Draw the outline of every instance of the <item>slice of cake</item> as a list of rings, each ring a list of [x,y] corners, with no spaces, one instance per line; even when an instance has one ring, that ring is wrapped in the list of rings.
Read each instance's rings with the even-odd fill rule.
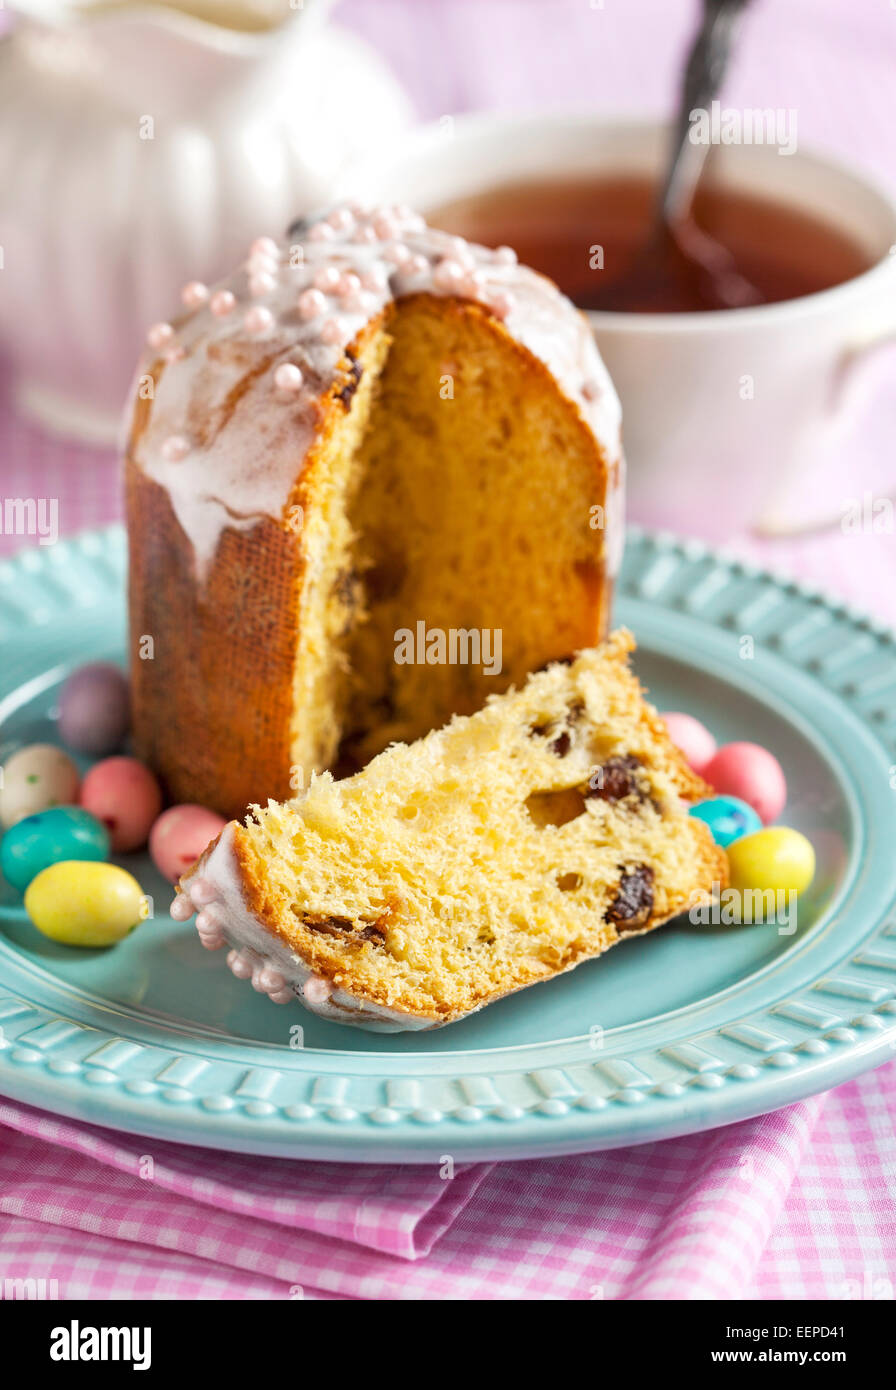
[[[298,227],[289,245],[262,238],[227,285],[185,287],[186,312],[155,327],[135,381],[125,460],[133,721],[136,753],[156,771],[172,801],[198,802],[233,817],[268,797],[287,799],[310,774],[348,761],[357,768],[393,740],[409,741],[480,705],[540,665],[602,640],[622,544],[619,405],[585,320],[549,280],[519,265],[510,249],[488,250],[432,229],[407,209],[343,207]],[[415,630],[422,619],[432,629],[502,633],[500,660],[396,662],[395,633]]]
[[[726,884],[726,859],[702,822],[688,815],[686,803],[707,796],[709,789],[690,771],[627,666],[632,638],[620,631],[605,644],[532,675],[522,689],[491,698],[480,712],[453,721],[412,745],[392,745],[358,774],[339,783],[323,773],[299,800],[255,810],[244,826],[232,821],[182,882],[171,913],[182,920],[198,908],[197,928],[206,947],[231,945],[230,969],[279,1003],[297,997],[322,1017],[388,1031],[434,1027],[454,1021],[502,996],[570,969],[630,935],[642,934],[710,895],[713,883]]]

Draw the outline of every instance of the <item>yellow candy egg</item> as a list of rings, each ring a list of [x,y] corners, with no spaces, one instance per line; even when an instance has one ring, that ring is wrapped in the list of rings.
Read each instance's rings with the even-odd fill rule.
[[[798,831],[784,826],[765,828],[745,836],[729,845],[727,850],[732,888],[739,891],[752,890],[802,893],[811,884],[815,871],[815,853],[811,842]]]
[[[127,936],[147,914],[147,901],[139,884],[129,873],[117,866],[99,862],[64,861],[48,866],[32,880],[25,893],[25,908],[35,927],[47,937],[67,945],[90,948],[111,946]]]

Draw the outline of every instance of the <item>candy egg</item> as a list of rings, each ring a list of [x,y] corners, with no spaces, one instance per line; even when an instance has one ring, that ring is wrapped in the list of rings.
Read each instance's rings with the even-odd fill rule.
[[[112,663],[99,662],[86,665],[73,672],[65,682],[59,697],[59,731],[64,743],[79,752],[93,756],[110,754],[120,747],[129,728],[129,686],[126,676]]]
[[[716,740],[708,729],[694,717],[680,712],[668,712],[661,715],[672,740],[684,755],[691,768],[700,775],[717,750]]]
[[[762,823],[758,813],[747,803],[735,797],[723,796],[699,802],[690,808],[690,815],[702,820],[707,824],[717,845],[726,847],[744,836],[760,830]]]
[[[33,744],[19,750],[6,761],[0,777],[0,823],[8,828],[25,817],[52,807],[73,803],[77,798],[79,775],[74,762],[58,747],[46,744]]]
[[[200,805],[183,804],[169,808],[159,816],[152,828],[149,839],[150,854],[157,868],[169,881],[174,882],[189,868],[227,824],[222,817]]]
[[[135,758],[113,757],[95,764],[85,776],[80,793],[80,804],[104,824],[109,831],[113,852],[125,853],[138,849],[146,843],[152,825],[162,809],[162,794],[153,773]]]
[[[35,927],[44,935],[63,944],[81,947],[103,947],[111,945],[127,936],[147,914],[147,902],[139,884],[129,873],[115,865],[92,862],[65,861],[47,867],[33,879],[25,892],[25,908]]]
[[[747,742],[736,742],[722,746],[701,773],[718,793],[737,797],[752,806],[766,825],[775,820],[784,808],[787,798],[787,787],[782,767],[772,753],[759,745]]]
[[[732,844],[727,850],[732,888],[739,891],[752,890],[800,893],[807,890],[815,874],[815,851],[810,841],[798,831],[788,827],[771,827],[750,834]]]
[[[20,891],[24,891],[32,880],[48,866],[64,860],[103,861],[109,857],[109,835],[104,826],[88,812],[77,806],[52,808],[24,818],[6,832],[0,844],[0,869],[7,880]]]

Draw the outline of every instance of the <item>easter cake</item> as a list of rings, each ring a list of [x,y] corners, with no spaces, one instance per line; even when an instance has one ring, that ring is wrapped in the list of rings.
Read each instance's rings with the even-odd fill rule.
[[[342,207],[296,227],[289,245],[261,237],[232,281],[215,288],[187,285],[182,317],[153,327],[135,382],[126,443],[126,512],[129,542],[132,705],[135,750],[160,778],[169,798],[241,817],[250,803],[292,795],[316,770],[359,767],[393,740],[412,741],[526,677],[529,671],[599,641],[606,633],[613,580],[622,546],[619,405],[585,321],[550,281],[519,265],[510,249],[487,250],[430,228],[406,208]],[[483,641],[478,661],[431,658],[429,635]],[[396,634],[414,634],[417,658],[396,659]]]
[[[492,697],[471,717],[457,717],[412,745],[394,744],[353,777],[336,782],[328,772],[314,778],[304,795],[286,805],[271,801],[241,824],[232,821],[180,883],[172,914],[183,921],[198,909],[197,927],[204,946],[229,948],[229,968],[278,1003],[297,998],[324,1018],[383,1031],[434,1028],[454,1021],[509,993],[567,971],[627,937],[649,931],[727,884],[726,858],[703,822],[688,814],[688,803],[707,795],[708,787],[690,769],[627,667],[633,640],[621,631],[604,644],[532,675],[521,689]]]

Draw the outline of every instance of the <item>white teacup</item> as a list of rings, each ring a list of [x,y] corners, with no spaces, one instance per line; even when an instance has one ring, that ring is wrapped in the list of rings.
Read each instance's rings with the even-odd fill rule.
[[[850,388],[867,353],[896,334],[896,204],[882,192],[835,161],[800,151],[784,157],[773,145],[719,146],[713,153],[713,181],[789,206],[843,231],[866,253],[870,270],[831,289],[778,304],[717,312],[650,314],[589,312],[597,340],[622,401],[630,513],[640,522],[718,537],[751,526],[773,533],[797,532],[835,519],[819,515],[808,470],[836,427],[839,436],[853,396]],[[603,116],[474,116],[444,119],[412,132],[386,160],[354,173],[349,186],[358,196],[408,202],[424,212],[501,186],[528,181],[588,179],[622,174],[657,175],[667,150],[667,130],[663,125],[612,121]],[[844,462],[844,492],[857,490]]]

